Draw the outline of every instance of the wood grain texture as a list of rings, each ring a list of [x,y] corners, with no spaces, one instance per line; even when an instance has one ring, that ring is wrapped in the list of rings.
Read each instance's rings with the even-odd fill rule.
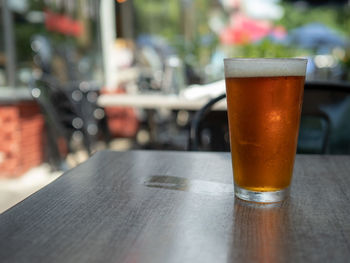
[[[233,197],[232,172],[229,153],[152,152],[148,151],[116,152],[105,151],[96,154],[88,161],[65,174],[55,181],[9,210],[0,215],[0,262],[179,262],[346,262],[350,257],[350,194],[348,190],[350,183],[350,156],[319,156],[303,155],[297,156],[290,199],[276,205],[261,205],[244,202]]]

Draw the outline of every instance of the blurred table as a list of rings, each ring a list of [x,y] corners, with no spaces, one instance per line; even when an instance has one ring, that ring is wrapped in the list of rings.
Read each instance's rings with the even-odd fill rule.
[[[208,102],[210,98],[187,99],[183,97],[175,95],[151,95],[141,94],[137,95],[125,94],[101,94],[98,99],[98,105],[102,107],[117,106],[127,106],[145,109],[158,109],[181,110],[198,110]],[[226,110],[226,100],[222,100],[213,106],[212,110]]]
[[[15,102],[26,101],[33,101],[33,98],[31,94],[29,89],[26,87],[16,87],[0,86],[0,104],[6,104]]]
[[[280,204],[260,205],[234,199],[230,158],[229,153],[175,152],[143,151],[119,152],[102,151],[96,154],[86,162],[74,169],[69,171],[55,181],[4,213],[0,217],[0,258],[2,262],[346,262],[350,257],[350,166],[350,156],[297,155],[290,198]]]

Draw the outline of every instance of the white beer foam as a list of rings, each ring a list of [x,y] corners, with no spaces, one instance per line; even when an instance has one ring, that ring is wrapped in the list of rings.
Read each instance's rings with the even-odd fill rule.
[[[295,58],[283,58],[279,59],[259,58],[234,58],[230,59],[224,59],[225,73],[225,78],[242,77],[267,77],[290,76],[305,76],[307,61],[307,59]]]

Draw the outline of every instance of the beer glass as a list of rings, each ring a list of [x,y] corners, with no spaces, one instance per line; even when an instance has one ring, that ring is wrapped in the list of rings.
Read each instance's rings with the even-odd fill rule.
[[[278,59],[259,58],[253,59],[231,58],[233,59],[224,59],[229,128],[232,162],[234,174],[235,194],[239,199],[255,202],[278,202],[283,200],[288,194],[292,176],[297,144],[307,59],[292,58]]]

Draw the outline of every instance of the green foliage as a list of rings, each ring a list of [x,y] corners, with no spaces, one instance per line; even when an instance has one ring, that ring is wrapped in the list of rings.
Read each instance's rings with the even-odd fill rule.
[[[181,18],[179,2],[176,0],[170,0],[166,1],[160,0],[134,0],[136,27],[136,34],[149,34],[160,35],[164,37],[169,39],[176,35],[180,34],[180,24]]]
[[[281,20],[276,23],[283,26],[288,30],[291,30],[298,27],[305,25],[309,23],[313,23],[317,22],[325,25],[334,30],[345,37],[350,38],[350,32],[349,30],[350,26],[350,5],[334,6],[321,6],[317,7],[292,5],[293,4],[285,3],[283,5],[285,12],[285,14]],[[350,70],[350,50],[345,50],[346,54],[344,58],[339,61],[344,67],[344,69]]]
[[[283,17],[276,23],[281,25],[289,30],[302,26],[309,23],[321,23],[345,35],[349,35],[350,17],[350,8],[347,6],[337,7],[339,6],[324,6],[314,7],[293,5],[286,2],[283,6],[285,13]]]
[[[270,40],[266,38],[260,42],[237,46],[233,48],[231,56],[238,57],[268,57],[273,58],[273,57],[277,58],[282,57],[290,57],[305,56],[310,54],[310,51],[307,50],[275,43]]]
[[[40,24],[35,24],[35,25],[28,23],[16,23],[15,32],[17,59],[20,62],[24,62],[31,61],[32,59],[32,51],[30,46],[31,40],[32,37],[37,34],[45,35],[47,34],[44,26]]]
[[[215,5],[214,1],[202,0],[185,1],[171,0],[133,0],[135,9],[136,29],[137,34],[143,33],[162,36],[168,40],[176,49],[179,55],[188,63],[200,70],[209,63],[212,55],[217,49],[221,49],[218,36],[213,33],[209,27],[208,22],[210,17],[210,13],[216,6],[219,11],[221,5]],[[284,15],[279,21],[275,21],[275,26],[281,25],[288,31],[292,30],[298,27],[311,23],[319,22],[331,28],[345,36],[349,36],[350,20],[350,6],[311,6],[281,2],[285,12]],[[256,43],[252,43],[243,45],[233,45],[224,47],[227,56],[244,57],[291,57],[312,55],[313,51],[276,43],[267,38]],[[350,64],[350,59],[345,59],[343,62]],[[227,16],[222,9],[222,13]]]
[[[207,0],[182,1],[176,0],[134,0],[136,35],[143,34],[157,35],[162,37],[169,41],[176,50],[178,54],[183,60],[197,68],[203,67],[209,63],[211,55],[218,44],[218,38],[210,29],[208,23],[209,12],[211,11],[212,2]]]

